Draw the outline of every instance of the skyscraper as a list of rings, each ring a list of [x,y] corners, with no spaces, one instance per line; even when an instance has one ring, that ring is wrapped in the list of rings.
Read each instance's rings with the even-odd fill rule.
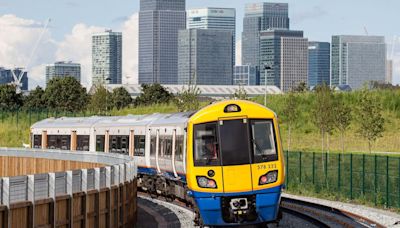
[[[383,36],[360,36],[339,35],[335,36],[332,36],[331,53],[331,86],[348,85],[353,89],[359,89],[363,87],[364,83],[372,81],[385,82],[386,76],[386,44]]]
[[[233,65],[235,65],[235,52],[236,46],[235,48],[236,38],[236,10],[233,8],[201,8],[199,9],[193,9],[188,11],[188,22],[187,20],[188,29],[207,29],[226,30],[232,32],[233,39],[232,46],[233,49],[232,58]]]
[[[260,67],[260,63],[259,59],[260,55],[259,51],[260,47],[260,31],[271,29],[289,29],[288,4],[286,3],[255,3],[251,4],[247,4],[245,7],[245,16],[243,20],[242,47],[242,65],[250,65]]]
[[[178,84],[213,85],[232,85],[232,74],[233,68],[231,56],[232,56],[232,41],[233,37],[231,31],[227,31],[210,29],[189,29],[179,31],[179,55],[178,64],[179,68],[178,73]]]
[[[139,25],[139,84],[146,84],[156,83],[167,84],[177,84],[178,66],[178,34],[179,30],[186,29],[186,21],[185,0],[140,0]]]
[[[122,33],[118,32],[112,32],[112,30],[107,30],[103,33],[100,33],[92,35],[92,85],[101,84],[122,84]]]
[[[269,30],[260,32],[260,85],[275,85],[285,92],[289,91],[293,88],[297,86],[302,82],[307,83],[308,79],[308,40],[303,37],[303,31],[281,30]]]
[[[12,71],[14,71],[14,74],[18,77],[20,76],[22,69],[20,68],[11,69],[7,69],[2,67],[0,67],[0,84],[10,84],[14,82],[15,81],[13,76]],[[22,87],[21,85],[21,90],[26,91],[28,90],[28,74],[25,70],[22,75],[21,81]]]
[[[259,84],[259,80],[256,67],[248,65],[244,65],[240,66],[236,66],[234,67],[233,80],[233,85],[241,85],[248,86],[257,85]]]
[[[311,87],[324,84],[326,85],[330,85],[330,42],[309,42],[308,51],[309,56],[308,61],[308,85]]]
[[[387,60],[386,78],[386,83],[391,84],[393,83],[393,60]]]
[[[67,62],[55,62],[57,63],[47,65],[46,68],[46,84],[52,79],[56,77],[74,77],[77,81],[81,82],[81,65],[77,63]]]

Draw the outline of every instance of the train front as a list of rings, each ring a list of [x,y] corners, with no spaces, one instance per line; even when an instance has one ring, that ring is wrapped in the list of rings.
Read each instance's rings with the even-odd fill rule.
[[[278,123],[276,116],[272,111],[258,104],[247,101],[234,101],[220,102],[209,106],[201,110],[191,117],[188,124],[187,173],[188,186],[196,204],[201,225],[214,226],[244,224],[270,223],[277,220],[280,202],[281,190],[284,183],[284,171],[282,147],[279,134]]]

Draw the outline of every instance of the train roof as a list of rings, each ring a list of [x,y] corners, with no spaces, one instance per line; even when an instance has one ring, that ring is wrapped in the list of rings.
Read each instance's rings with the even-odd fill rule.
[[[131,115],[123,116],[101,117],[97,116],[87,117],[72,117],[50,118],[40,121],[32,125],[31,129],[40,128],[44,128],[42,129],[51,128],[89,128],[93,127],[98,128],[107,127],[142,126],[154,126],[177,125],[185,125],[190,117],[195,112],[183,112],[185,113],[161,114],[158,113],[146,115]]]

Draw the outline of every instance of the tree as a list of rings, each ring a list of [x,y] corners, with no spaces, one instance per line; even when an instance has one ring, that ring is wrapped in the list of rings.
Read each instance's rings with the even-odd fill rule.
[[[34,109],[38,110],[45,109],[46,107],[46,103],[45,98],[44,96],[45,92],[41,87],[37,86],[35,90],[30,91],[29,95],[25,97],[24,107],[31,110]]]
[[[140,87],[142,87],[142,92],[140,96],[135,99],[134,104],[135,106],[146,105],[157,104],[164,103],[168,103],[175,97],[162,86],[159,84],[152,84],[150,85],[144,84]]]
[[[248,100],[249,98],[247,93],[245,89],[241,86],[239,86],[239,88],[235,90],[235,92],[232,97],[233,99]]]
[[[114,89],[112,95],[112,100],[114,107],[118,109],[119,110],[128,106],[133,102],[132,98],[128,91],[124,88],[123,87],[119,87]]]
[[[360,136],[367,140],[368,140],[368,144],[369,152],[371,152],[371,147],[373,142],[374,142],[379,138],[383,136],[385,120],[382,115],[382,108],[380,104],[376,98],[371,93],[371,92],[364,88],[361,92],[358,102],[357,113],[358,118],[359,126],[358,132]]]
[[[44,95],[46,102],[47,107],[54,110],[60,111],[64,111],[75,112],[84,110],[86,108],[89,98],[86,92],[86,89],[82,87],[80,83],[76,79],[72,77],[65,77],[61,78],[57,77],[49,81]]]
[[[351,123],[352,117],[352,112],[351,108],[347,105],[345,103],[342,96],[341,95],[337,97],[335,104],[334,109],[333,108],[335,114],[334,117],[334,124],[336,128],[340,133],[340,136],[342,148],[342,153],[344,153],[345,147],[344,140],[344,136],[346,131],[349,127]]]
[[[284,120],[288,126],[288,151],[290,151],[291,141],[291,131],[292,127],[296,124],[299,114],[299,110],[298,103],[299,105],[298,98],[294,92],[290,92],[285,98],[285,101],[284,106],[282,112]]]
[[[312,121],[315,126],[320,130],[322,146],[322,151],[324,151],[324,144],[326,133],[331,134],[333,129],[333,120],[334,116],[333,109],[334,104],[333,93],[329,86],[322,85],[316,87],[315,100],[312,110],[311,115],[312,113]]]
[[[17,94],[16,91],[16,87],[12,85],[8,85],[4,84],[0,86],[0,109],[2,110],[6,110],[10,111],[18,109],[23,105],[23,98],[22,94]]]
[[[178,93],[174,100],[175,103],[178,108],[179,111],[182,112],[198,110],[200,106],[200,103],[198,98],[201,92],[200,91],[196,86],[189,86],[188,89],[183,89],[181,93]]]
[[[107,115],[109,109],[110,111],[113,107],[113,99],[112,95],[104,86],[100,85],[96,85],[94,94],[90,97],[90,102],[87,109],[93,113],[100,115]]]
[[[302,93],[308,91],[308,88],[306,83],[304,82],[300,82],[297,86],[293,88],[294,93],[295,92]]]

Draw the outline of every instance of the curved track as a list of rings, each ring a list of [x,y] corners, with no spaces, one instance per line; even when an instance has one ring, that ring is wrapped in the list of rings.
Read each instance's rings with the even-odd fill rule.
[[[263,226],[242,226],[246,227],[308,227],[312,228],[317,227],[358,227],[362,228],[369,227],[376,227],[380,228],[385,226],[382,225],[364,217],[345,211],[326,206],[308,202],[284,197],[281,198],[282,219],[279,224],[270,224]],[[193,208],[188,207],[185,203],[176,200],[172,202],[166,202],[164,197],[157,198],[167,204],[169,203],[193,211]],[[140,193],[141,197],[151,197],[144,193]]]

